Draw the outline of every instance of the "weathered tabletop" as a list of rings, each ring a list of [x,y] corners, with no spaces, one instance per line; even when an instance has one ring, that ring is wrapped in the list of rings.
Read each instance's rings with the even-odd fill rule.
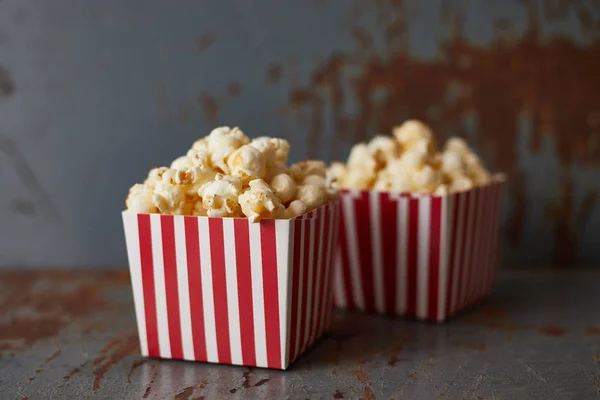
[[[339,313],[332,331],[286,372],[196,363],[144,359],[139,356],[132,301],[127,272],[0,272],[0,399],[137,398],[177,399],[248,398],[302,398],[513,399],[583,399],[600,397],[600,271],[545,271],[501,272],[493,297],[485,303],[460,315],[448,324],[440,325],[363,315]]]

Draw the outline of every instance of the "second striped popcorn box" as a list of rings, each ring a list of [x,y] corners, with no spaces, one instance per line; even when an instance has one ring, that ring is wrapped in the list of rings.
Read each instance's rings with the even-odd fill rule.
[[[144,356],[285,369],[323,333],[331,319],[332,293],[329,289],[333,275],[333,259],[339,224],[339,201],[335,200],[305,215],[287,220],[264,220],[255,224],[244,218],[218,218],[134,213],[125,211],[123,217],[141,350]]]
[[[448,195],[412,195],[362,190],[346,190],[342,193],[341,208],[340,246],[337,253],[334,289],[337,307],[442,322],[460,310],[482,299],[490,293],[495,270],[499,225],[499,209],[503,181],[499,180],[491,184]]]

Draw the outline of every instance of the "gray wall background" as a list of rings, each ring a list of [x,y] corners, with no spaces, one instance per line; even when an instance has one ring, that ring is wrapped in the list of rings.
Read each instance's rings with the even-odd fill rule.
[[[517,49],[530,43],[540,51],[540,65],[553,61],[553,43],[559,40],[555,58],[570,66],[569,53],[583,57],[571,63],[585,66],[599,59],[600,3],[596,1],[559,2],[547,1],[340,1],[220,0],[182,1],[0,0],[0,266],[53,267],[125,266],[126,256],[120,217],[127,188],[142,179],[151,166],[169,162],[217,125],[238,125],[251,136],[268,135],[285,137],[292,143],[294,161],[309,156],[329,159],[346,156],[351,144],[409,116],[428,118],[442,137],[457,133],[468,138],[488,161],[488,166],[508,171],[512,178],[504,206],[505,236],[505,261],[512,263],[594,263],[600,260],[600,210],[595,195],[600,188],[597,127],[600,123],[600,102],[589,93],[584,94],[592,105],[584,117],[567,108],[564,117],[586,135],[580,136],[559,124],[534,147],[530,145],[538,118],[523,105],[523,113],[509,123],[517,134],[504,136],[504,127],[486,123],[483,113],[466,111],[451,120],[438,116],[453,105],[454,80],[448,80],[446,100],[424,115],[417,103],[425,97],[430,80],[435,81],[435,73],[407,76],[405,108],[398,108],[396,122],[387,114],[375,112],[364,121],[352,120],[366,109],[356,87],[372,59],[386,60],[402,56],[410,66],[448,67],[464,61],[446,49],[453,44],[488,54],[501,54],[505,46]],[[543,103],[545,86],[553,93],[568,93],[569,82],[561,84],[561,73],[536,92]],[[574,77],[578,85],[600,92],[595,70]],[[354,53],[363,61],[350,61],[334,74],[323,72],[340,53],[348,61]],[[561,155],[560,148],[569,137],[591,151]],[[511,63],[481,63],[481,70],[501,74]],[[486,96],[466,100],[475,103],[495,100],[502,88],[490,87]],[[371,92],[366,102],[376,108],[386,97],[386,90]],[[344,102],[330,101],[333,88],[340,88]],[[561,113],[560,106],[539,111],[548,120],[548,113]],[[402,77],[406,70],[390,68],[393,76]],[[458,87],[469,79],[456,72]],[[516,50],[506,60],[520,60]],[[315,78],[321,70],[325,84]],[[469,84],[474,91],[480,89],[477,82]],[[391,44],[393,33],[400,41]],[[563,41],[568,51],[561,52]]]

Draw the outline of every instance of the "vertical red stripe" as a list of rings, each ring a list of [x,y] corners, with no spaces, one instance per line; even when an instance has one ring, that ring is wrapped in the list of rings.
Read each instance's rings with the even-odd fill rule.
[[[388,193],[380,193],[380,213],[381,239],[383,271],[383,280],[385,299],[384,297],[385,312],[393,315],[396,311],[396,296],[400,295],[397,286],[397,248],[399,244],[397,221],[398,200],[391,198]]]
[[[349,241],[347,232],[348,228],[344,210],[347,206],[343,199],[340,203],[341,206],[340,223],[339,227],[340,231],[339,246],[340,244],[341,261],[342,271],[341,276],[343,280],[343,283],[346,300],[346,307],[351,310],[356,309],[356,303],[354,298],[354,294],[352,282],[351,265],[350,266]],[[348,196],[348,194],[344,192],[343,197]],[[348,211],[353,212],[353,209]]]
[[[311,277],[312,292],[311,317],[309,321],[309,336],[306,340],[310,343],[314,337],[315,320],[317,312],[317,299],[320,299],[318,290],[321,291],[317,283],[321,284],[320,275],[322,265],[323,249],[322,243],[323,239],[322,236],[321,223],[323,216],[322,209],[319,209],[317,214],[315,216],[315,227],[313,251],[314,255],[313,262],[312,279]]]
[[[375,293],[373,273],[371,234],[370,206],[369,191],[361,191],[358,198],[354,200],[355,209],[356,227],[360,265],[360,270],[364,300],[365,304],[365,310],[371,312],[376,311],[375,302]]]
[[[469,214],[472,212],[471,207],[471,202],[472,192],[470,191],[460,194],[464,196],[463,218],[462,223],[463,227],[462,231],[461,250],[460,259],[458,265],[455,265],[455,268],[458,268],[458,288],[456,308],[458,310],[463,306],[464,290],[464,281],[467,270],[465,255],[467,248],[467,234],[469,227]]]
[[[223,218],[209,218],[210,247],[211,253],[214,306],[217,346],[219,363],[230,364],[231,360],[230,338],[228,314],[228,306],[224,249],[223,222]]]
[[[185,225],[186,247],[189,292],[191,316],[191,323],[195,361],[206,361],[207,359],[204,317],[202,290],[201,265],[199,247],[198,222],[198,218],[194,217],[184,217]]]
[[[267,362],[269,368],[281,368],[281,351],[280,328],[279,300],[278,289],[278,267],[276,251],[277,246],[276,239],[276,228],[274,220],[265,220],[260,223],[261,243],[263,282],[266,338],[267,346]]]
[[[493,219],[492,238],[492,242],[490,266],[491,275],[489,278],[488,286],[488,290],[491,290],[491,285],[492,285],[496,269],[496,265],[498,258],[498,248],[500,237],[499,235],[500,231],[501,203],[502,195],[502,183],[496,183],[494,187],[494,212]]]
[[[457,244],[459,212],[460,194],[456,194],[451,196],[453,202],[451,227],[450,236],[449,262],[448,281],[448,286],[446,306],[446,316],[449,317],[454,313],[454,309],[452,307],[452,294],[454,289],[454,285],[458,283],[454,281],[454,272],[456,267],[455,262],[456,248]]]
[[[469,274],[467,296],[465,303],[465,305],[471,305],[474,300],[473,296],[476,288],[477,288],[477,275],[479,266],[477,264],[477,253],[479,245],[481,244],[479,239],[480,221],[479,209],[481,200],[481,188],[477,188],[473,190],[474,201],[473,210],[474,219],[473,219],[470,238],[471,248],[471,253],[469,269]]]
[[[256,358],[254,328],[253,299],[252,292],[252,279],[250,257],[250,242],[248,221],[244,219],[235,219],[234,223],[236,258],[237,281],[240,322],[240,329],[242,353],[242,358],[244,365],[252,366],[256,366]]]
[[[146,326],[146,331],[148,346],[148,352],[150,357],[160,357],[160,352],[158,336],[158,329],[156,309],[155,288],[153,267],[152,245],[150,215],[146,214],[138,214],[138,223],[140,255],[143,289]]]
[[[491,233],[493,209],[493,205],[492,186],[487,186],[484,190],[485,197],[484,216],[484,244],[481,257],[482,261],[482,275],[480,285],[479,297],[484,297],[487,293],[487,282],[490,271],[489,266],[489,257],[491,242]]]
[[[440,260],[441,228],[442,199],[439,197],[432,197],[431,200],[430,225],[430,236],[429,241],[430,245],[429,254],[429,281],[428,288],[429,292],[428,301],[428,318],[437,322],[438,315],[439,281]]]
[[[311,284],[309,277],[310,260],[310,253],[311,249],[310,242],[311,234],[310,234],[312,225],[315,221],[312,219],[306,219],[304,222],[305,226],[304,233],[304,264],[301,266],[303,275],[302,296],[300,323],[300,335],[299,346],[300,352],[304,351],[307,337],[306,336],[306,330],[308,311],[308,285]]]
[[[409,198],[408,243],[407,250],[408,254],[407,259],[408,260],[407,267],[407,309],[406,314],[410,317],[415,317],[416,313],[418,277],[419,225],[419,198]]]
[[[167,315],[171,352],[171,358],[176,359],[183,359],[183,354],[180,317],[179,297],[175,243],[174,218],[172,215],[160,215],[161,226],[165,283],[167,311]]]
[[[294,245],[292,279],[291,311],[290,324],[290,347],[288,353],[290,357],[288,361],[290,364],[297,356],[296,348],[297,340],[296,334],[299,322],[298,320],[299,316],[298,309],[300,279],[300,260],[302,248],[301,247],[301,229],[303,222],[299,219],[292,221],[294,232]]]

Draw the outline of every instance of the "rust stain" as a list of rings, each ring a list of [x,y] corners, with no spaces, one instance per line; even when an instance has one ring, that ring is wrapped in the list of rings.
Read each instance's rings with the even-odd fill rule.
[[[271,379],[266,378],[259,380],[255,385],[254,383],[254,387],[258,387],[263,385],[269,381]]]
[[[195,389],[195,386],[189,386],[175,396],[175,400],[189,400]]]
[[[250,381],[250,377],[252,374],[253,373],[251,368],[250,368],[245,372],[243,374],[243,382],[242,384],[243,388],[250,388],[251,386]]]
[[[568,333],[568,329],[564,327],[556,325],[546,325],[548,326],[543,326],[538,328],[539,332],[548,336],[559,337],[563,336]]]
[[[412,340],[412,336],[406,335],[405,335],[401,337],[399,342],[391,349],[391,353],[388,358],[388,365],[391,367],[395,367],[400,359],[399,358],[399,353],[403,351],[408,341]]]
[[[210,33],[205,33],[201,35],[195,40],[195,45],[197,50],[201,52],[207,49],[214,43],[215,39],[216,39],[214,35]]]
[[[360,383],[365,384],[365,383],[369,382],[369,377],[367,373],[361,368],[360,369],[353,371],[354,376],[357,378]]]
[[[62,216],[52,199],[45,190],[41,184],[37,176],[29,163],[22,154],[16,143],[10,138],[4,135],[0,135],[0,153],[4,154],[12,166],[20,181],[36,198],[36,202],[43,208],[47,216],[53,220],[58,221],[62,220]]]
[[[131,367],[127,376],[127,382],[130,383],[132,382],[132,378],[135,371],[142,365],[147,361],[145,360],[138,360],[134,361]]]
[[[269,84],[273,84],[277,83],[281,80],[283,72],[283,69],[281,65],[277,63],[272,63],[268,66],[266,76],[266,82]]]
[[[236,81],[234,81],[228,83],[226,89],[228,94],[232,97],[238,97],[241,93],[242,91],[242,87],[240,83]]]
[[[375,400],[376,398],[376,397],[371,387],[369,386],[368,386],[363,389],[362,397],[361,395],[361,400]]]
[[[440,57],[432,61],[411,58],[398,43],[406,42],[408,30],[403,2],[393,2],[394,10],[380,28],[389,35],[385,47],[379,56],[370,49],[368,35],[358,29],[350,31],[358,44],[352,51],[334,52],[312,72],[308,84],[296,85],[290,90],[288,103],[300,119],[308,115],[309,126],[306,138],[310,157],[320,156],[325,126],[333,126],[334,142],[350,144],[366,139],[376,132],[389,132],[392,127],[408,117],[427,120],[442,137],[451,133],[465,136],[464,125],[465,118],[475,117],[478,135],[477,148],[493,169],[507,172],[511,178],[509,190],[514,204],[509,221],[508,239],[517,244],[522,241],[521,233],[527,213],[526,183],[518,162],[517,145],[523,120],[529,119],[531,128],[529,146],[532,152],[538,151],[546,138],[553,138],[559,162],[566,166],[575,162],[584,166],[600,167],[600,146],[587,146],[600,136],[600,123],[592,123],[600,113],[600,74],[594,72],[600,70],[600,39],[583,46],[562,37],[542,41],[537,7],[527,7],[528,25],[525,35],[519,39],[507,40],[499,36],[486,47],[475,46],[462,38],[460,16],[452,16],[456,21],[451,38],[440,44]],[[559,240],[578,226],[574,216],[566,212],[560,219],[571,218],[569,228],[558,224],[556,230],[557,260],[572,259],[577,255],[572,249],[573,235],[565,250],[558,250]],[[328,157],[339,160],[344,146],[332,146]],[[592,209],[597,197],[591,193],[586,200],[585,211]],[[578,16],[582,25],[593,16],[583,10]],[[344,111],[348,104],[356,104],[351,113]],[[563,206],[573,208],[573,203]]]
[[[4,66],[0,65],[0,97],[10,97],[14,93],[16,89],[16,85],[9,72]]]
[[[600,362],[600,353],[595,353],[594,356],[594,361],[598,362],[599,360]]]
[[[230,389],[230,393],[232,393],[232,394],[236,393],[238,389],[236,388],[232,388],[234,389]]]
[[[203,110],[204,114],[206,118],[209,122],[215,122],[218,120],[219,112],[219,100],[215,97],[207,93],[203,93],[199,96],[198,100]]]
[[[105,348],[100,351],[100,357],[93,362],[96,367],[93,372],[94,378],[94,391],[96,391],[100,388],[100,384],[106,373],[114,366],[128,356],[137,351],[139,344],[137,335],[132,335],[125,337],[116,339],[105,346]]]
[[[344,398],[344,394],[338,390],[337,389],[335,393],[334,393],[332,397],[336,399],[342,399]]]
[[[152,387],[150,384],[146,389],[143,396],[144,399],[148,398],[151,392],[152,388]],[[153,381],[151,381],[151,384],[153,384]]]
[[[47,357],[46,356],[45,363],[46,364],[50,363],[50,362],[58,357],[61,353],[60,349],[57,349],[55,352]]]
[[[596,335],[600,335],[600,328],[595,327],[591,326],[587,328],[585,332],[585,335],[589,336]]]
[[[77,374],[81,371],[81,367],[77,367],[72,370],[66,375],[65,375],[62,379],[66,381],[70,380],[73,376]]]

